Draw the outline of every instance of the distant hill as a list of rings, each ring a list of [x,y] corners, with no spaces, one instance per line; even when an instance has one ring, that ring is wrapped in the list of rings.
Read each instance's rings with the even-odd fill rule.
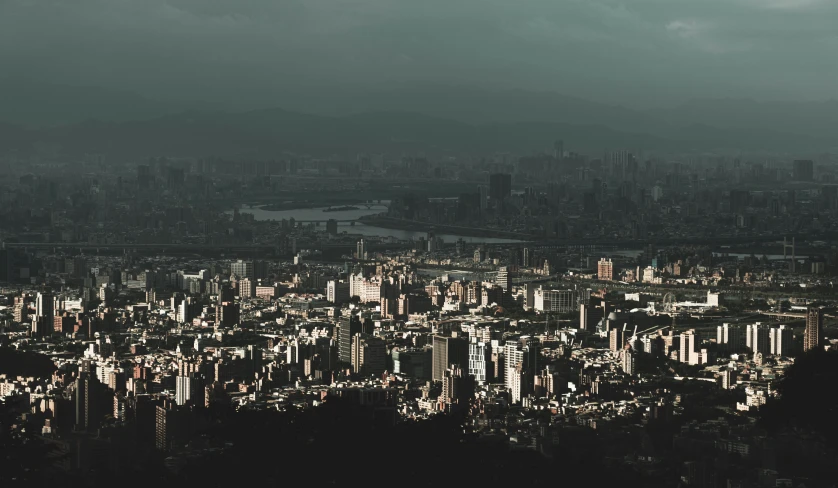
[[[538,152],[549,149],[555,139],[564,139],[566,149],[594,154],[610,149],[735,152],[750,151],[813,153],[833,149],[838,145],[838,103],[757,102],[750,100],[695,100],[673,109],[643,111],[546,92],[483,89],[465,86],[409,83],[363,86],[315,87],[277,91],[274,102],[284,108],[234,112],[157,101],[129,92],[0,78],[0,150],[28,153],[37,148],[58,149],[67,154],[100,153],[116,155],[145,156],[150,154],[272,157],[285,150],[324,154],[346,151]]]
[[[606,148],[673,146],[670,142],[646,135],[625,133],[600,126],[579,126],[551,123],[525,123],[473,125],[451,120],[404,112],[382,112],[357,114],[345,117],[325,117],[278,110],[262,110],[247,113],[193,112],[149,120],[118,123],[89,122],[42,130],[24,130],[14,127],[0,127],[0,150],[12,149],[26,153],[37,147],[52,147],[64,154],[79,155],[87,153],[145,157],[151,154],[178,156],[212,155],[232,157],[274,157],[286,151],[325,155],[337,153],[367,151],[421,151],[431,153],[512,151],[529,152],[547,151],[558,136],[573,141],[574,149],[595,151]],[[10,130],[15,137],[5,136]]]
[[[603,151],[622,148],[667,151],[753,150],[802,151],[824,150],[835,145],[831,139],[753,130],[725,130],[695,125],[671,131],[670,137],[616,130],[603,125],[530,122],[471,124],[450,119],[408,112],[369,112],[340,117],[327,117],[273,109],[239,113],[213,112],[190,112],[151,119],[116,123],[93,121],[45,129],[23,129],[13,126],[0,126],[0,151],[13,150],[26,153],[37,147],[49,147],[69,155],[96,153],[118,156],[146,157],[150,155],[192,156],[211,155],[233,157],[276,157],[284,151],[303,152],[316,155],[342,154],[365,151],[421,151],[429,153],[488,153],[498,151],[529,153],[548,151],[555,139],[565,139],[566,147],[596,156]]]
[[[187,104],[175,104],[156,101],[131,92],[106,89],[105,88],[34,82],[20,78],[0,78],[0,122],[27,127],[52,127],[78,123],[88,120],[97,120],[115,122],[156,118],[168,114],[179,113],[191,107]]]
[[[748,99],[696,99],[674,108],[648,111],[647,116],[675,125],[698,124],[725,129],[745,129],[756,131],[787,133],[817,137],[834,137],[838,132],[838,101],[834,100],[821,102],[788,102],[782,101],[760,102]]]
[[[602,125],[618,130],[656,133],[665,129],[666,123],[653,115],[616,105],[596,102],[549,92],[537,92],[522,90],[494,90],[467,86],[411,83],[391,83],[361,88],[347,88],[332,90],[323,90],[316,98],[296,95],[276,97],[276,104],[289,110],[333,116],[348,115],[361,112],[397,111],[418,113],[475,124],[498,124],[522,122],[546,122],[576,125]]]

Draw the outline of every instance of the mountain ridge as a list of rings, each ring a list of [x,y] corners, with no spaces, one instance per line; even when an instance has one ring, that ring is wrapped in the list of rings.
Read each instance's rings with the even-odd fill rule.
[[[151,155],[249,157],[270,158],[287,151],[317,155],[346,154],[369,151],[447,153],[489,153],[503,151],[530,154],[549,151],[554,140],[564,139],[566,149],[590,154],[623,148],[667,152],[692,151],[759,151],[763,150],[811,151],[834,147],[832,140],[792,134],[755,131],[735,131],[695,125],[675,132],[668,138],[642,132],[619,131],[602,124],[571,124],[544,122],[491,123],[477,125],[450,119],[402,111],[363,112],[345,116],[320,116],[275,108],[244,112],[192,111],[149,119],[113,123],[91,120],[77,124],[41,129],[24,128],[0,124],[0,149],[27,153],[43,146],[53,148],[66,155],[97,153],[119,156],[144,157]]]

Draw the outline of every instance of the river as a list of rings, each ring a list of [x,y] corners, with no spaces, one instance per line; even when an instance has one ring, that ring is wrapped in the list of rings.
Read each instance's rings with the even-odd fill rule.
[[[258,207],[244,207],[240,209],[240,213],[252,214],[257,221],[274,220],[279,221],[293,218],[298,221],[335,219],[336,220],[356,220],[364,216],[373,215],[386,211],[387,207],[383,205],[371,205],[369,209],[362,204],[352,205],[360,208],[356,210],[342,210],[330,212],[323,212],[326,207],[288,210],[265,210]],[[428,236],[427,232],[384,228],[375,226],[366,225],[356,221],[354,226],[347,222],[339,222],[339,232],[345,231],[350,234],[355,234],[370,237],[391,237],[401,240],[414,240]],[[494,244],[515,243],[520,241],[512,239],[476,237],[451,234],[436,234],[446,243],[452,243],[461,238],[468,243],[481,243]],[[325,223],[321,223],[322,228],[325,232]]]

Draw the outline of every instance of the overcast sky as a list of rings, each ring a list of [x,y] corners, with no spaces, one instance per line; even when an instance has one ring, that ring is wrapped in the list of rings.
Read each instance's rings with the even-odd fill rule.
[[[403,81],[426,81],[493,87],[510,87],[543,90],[635,106],[658,106],[696,97],[744,97],[801,100],[838,98],[838,0],[0,0],[0,71],[41,80],[122,88],[154,95],[263,99],[269,105],[272,92],[288,86],[323,87]]]

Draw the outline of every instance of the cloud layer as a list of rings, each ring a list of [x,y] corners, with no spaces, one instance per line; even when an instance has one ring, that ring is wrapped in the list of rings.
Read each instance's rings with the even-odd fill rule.
[[[325,87],[411,81],[424,81],[544,90],[641,106],[657,105],[693,97],[753,97],[815,100],[838,97],[838,2],[829,0],[467,0],[0,0],[0,63],[3,72],[37,79],[119,87],[156,95],[220,97],[231,103],[257,103],[288,87]]]

